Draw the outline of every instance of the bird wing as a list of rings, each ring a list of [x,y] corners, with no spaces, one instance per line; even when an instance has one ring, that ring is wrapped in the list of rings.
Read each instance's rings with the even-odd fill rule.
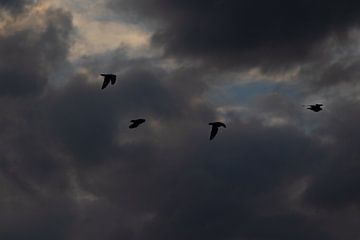
[[[105,76],[103,84],[101,89],[107,88],[105,87],[110,83],[110,79],[106,76]]]
[[[218,127],[212,126],[210,137],[210,140],[212,140],[216,135],[218,131]]]
[[[111,84],[114,85],[116,81],[116,75],[113,75],[111,78]]]

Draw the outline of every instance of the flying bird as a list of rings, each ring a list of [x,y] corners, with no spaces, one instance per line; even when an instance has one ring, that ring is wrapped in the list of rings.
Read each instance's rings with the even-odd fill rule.
[[[215,137],[218,131],[219,127],[222,127],[226,128],[226,125],[224,123],[220,122],[213,122],[208,124],[212,126],[210,137],[210,142]]]
[[[307,109],[308,109],[315,112],[318,112],[324,109],[322,108],[323,104],[315,104],[313,105],[306,105],[308,106]]]
[[[138,127],[138,126],[146,121],[145,119],[136,119],[134,120],[129,121],[131,122],[131,123],[129,127],[130,128],[132,129]]]
[[[102,89],[106,88],[109,83],[111,82],[112,85],[114,85],[116,81],[116,75],[114,74],[99,74],[104,77],[104,81],[101,89]]]

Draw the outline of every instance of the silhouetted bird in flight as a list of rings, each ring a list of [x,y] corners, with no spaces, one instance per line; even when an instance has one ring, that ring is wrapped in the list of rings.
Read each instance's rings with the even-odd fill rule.
[[[99,74],[104,77],[104,81],[101,89],[102,89],[106,88],[109,83],[111,82],[112,85],[114,85],[116,81],[116,75],[112,74]]]
[[[130,128],[132,129],[133,128],[139,127],[138,126],[146,121],[145,119],[136,119],[134,120],[129,121],[132,122],[129,127]]]
[[[210,137],[210,142],[215,137],[218,131],[219,126],[220,127],[222,127],[226,128],[226,125],[224,123],[220,122],[213,122],[208,124],[212,126]]]
[[[307,109],[311,110],[315,112],[318,112],[324,109],[322,108],[323,104],[315,104],[313,105],[306,105],[309,107]]]

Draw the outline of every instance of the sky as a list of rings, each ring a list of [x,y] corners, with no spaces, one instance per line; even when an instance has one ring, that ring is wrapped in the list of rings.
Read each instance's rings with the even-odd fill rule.
[[[360,1],[318,0],[226,0],[0,0],[0,239],[5,240],[184,240],[347,240],[360,239],[360,160],[358,120],[360,116]],[[213,141],[209,142],[210,128],[208,122],[223,121],[228,127],[221,130]],[[117,82],[101,91],[102,79],[100,73],[117,73]],[[324,110],[317,113],[307,110],[303,104],[324,103]],[[135,129],[129,129],[129,120],[146,117],[147,122]]]

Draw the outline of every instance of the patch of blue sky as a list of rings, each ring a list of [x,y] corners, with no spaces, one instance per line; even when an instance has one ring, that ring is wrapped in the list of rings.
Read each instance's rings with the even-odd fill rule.
[[[253,82],[233,83],[227,84],[222,86],[218,86],[209,91],[206,96],[211,103],[218,106],[225,105],[236,105],[238,104],[245,105],[250,102],[258,96],[262,96],[270,94],[280,94],[285,96],[297,98],[295,97],[299,94],[298,87],[294,84],[283,83],[266,81],[251,81]]]

